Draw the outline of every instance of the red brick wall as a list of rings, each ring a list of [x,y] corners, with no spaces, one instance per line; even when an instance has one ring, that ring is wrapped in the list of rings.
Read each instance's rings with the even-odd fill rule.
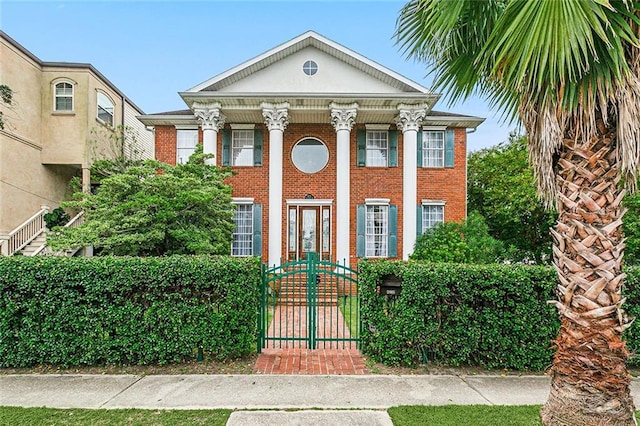
[[[284,132],[283,141],[283,203],[281,207],[282,223],[282,258],[286,256],[287,242],[286,199],[302,199],[309,193],[316,199],[332,199],[332,253],[335,254],[336,226],[335,201],[336,195],[336,132],[331,124],[290,124]],[[364,203],[365,198],[389,198],[391,204],[398,205],[398,257],[402,259],[402,226],[403,220],[402,197],[403,143],[402,131],[398,135],[398,167],[357,167],[357,130],[365,126],[358,125],[351,132],[350,169],[351,179],[350,232],[351,264],[355,266],[356,234],[356,205]],[[418,191],[415,204],[420,205],[423,199],[445,200],[445,221],[461,221],[466,214],[466,129],[455,129],[454,168],[419,168],[417,172]],[[229,179],[235,197],[250,197],[263,206],[262,231],[263,236],[262,257],[265,262],[268,257],[268,227],[269,207],[268,203],[269,133],[264,124],[256,125],[256,131],[263,131],[263,165],[258,167],[232,167],[238,174]],[[307,136],[322,140],[329,150],[329,162],[324,169],[314,174],[306,174],[298,170],[291,161],[291,151],[296,143]],[[176,129],[172,126],[156,126],[156,159],[175,165],[176,153]],[[221,130],[218,134],[217,155],[219,164],[222,157]]]

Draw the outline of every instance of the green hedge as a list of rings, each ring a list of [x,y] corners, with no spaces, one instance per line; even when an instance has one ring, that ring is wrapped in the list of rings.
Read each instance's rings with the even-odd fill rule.
[[[362,337],[362,351],[376,360],[391,365],[414,365],[428,360],[455,366],[462,365],[523,370],[543,370],[550,365],[554,351],[551,343],[560,328],[556,309],[545,302],[554,298],[556,278],[554,270],[548,267],[506,265],[487,265],[437,264],[383,261],[383,262],[360,262]],[[640,316],[640,293],[638,289],[640,270],[630,270],[625,293],[628,299],[625,307],[631,316]],[[395,275],[404,279],[401,295],[396,299],[380,296],[376,290],[385,275]],[[628,346],[631,350],[640,347],[640,336],[635,326],[627,331]]]
[[[218,257],[173,256],[153,258],[103,257],[87,258],[37,257],[0,257],[0,367],[21,367],[46,364],[63,366],[145,364],[180,362],[194,359],[198,348],[202,348],[206,356],[221,359],[240,357],[255,349],[260,264],[258,259]]]

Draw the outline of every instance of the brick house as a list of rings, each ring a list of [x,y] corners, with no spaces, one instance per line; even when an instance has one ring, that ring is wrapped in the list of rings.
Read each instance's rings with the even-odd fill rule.
[[[186,161],[198,142],[202,140],[205,152],[214,154],[213,164],[232,167],[237,173],[230,181],[237,209],[235,217],[237,227],[231,249],[231,255],[258,255],[270,265],[279,264],[282,259],[301,259],[311,252],[352,265],[360,258],[408,258],[420,233],[439,222],[463,220],[466,215],[466,134],[483,122],[482,118],[435,111],[434,106],[440,95],[314,32],[310,31],[179,94],[190,109],[139,116],[144,124],[155,127],[155,153],[158,160],[173,164]]]

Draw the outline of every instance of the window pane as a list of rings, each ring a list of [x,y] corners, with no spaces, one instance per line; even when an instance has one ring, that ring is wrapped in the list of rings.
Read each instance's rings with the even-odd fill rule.
[[[367,131],[366,136],[366,165],[374,167],[378,166],[387,167],[388,145],[388,131]]]
[[[423,167],[444,167],[444,131],[425,131],[423,134]]]
[[[73,86],[69,83],[59,83],[55,85],[55,101],[54,106],[56,111],[73,111]]]
[[[253,205],[249,204],[240,204],[236,206],[236,210],[234,216],[234,222],[236,226],[233,235],[231,255],[236,256],[249,256],[253,255]]]
[[[292,161],[296,168],[305,173],[315,173],[323,169],[327,164],[329,157],[329,151],[322,141],[311,139],[304,139],[296,144],[293,149],[291,155]]]
[[[72,98],[70,97],[56,97],[55,108],[56,111],[71,111],[72,109]]]
[[[98,92],[97,95],[97,118],[110,125],[113,125],[114,105],[105,94]]]
[[[232,166],[253,166],[253,152],[254,130],[234,130],[232,134]]]
[[[422,226],[423,232],[429,229],[433,228],[439,223],[444,223],[444,205],[423,205],[422,212]]]
[[[384,205],[366,205],[365,255],[368,257],[387,257],[388,253],[388,206]]]
[[[177,153],[176,164],[182,164],[186,163],[191,155],[195,152],[198,139],[198,130],[177,130]]]

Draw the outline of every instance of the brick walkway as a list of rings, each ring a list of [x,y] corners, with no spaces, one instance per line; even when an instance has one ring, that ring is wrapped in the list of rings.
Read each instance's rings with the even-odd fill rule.
[[[307,349],[307,341],[281,341],[267,340],[266,345],[255,364],[254,373],[271,374],[368,374],[360,353],[356,348],[356,342],[317,341],[317,349]],[[307,306],[286,306],[278,305],[274,311],[270,326],[266,336],[279,338],[290,337],[308,338],[307,321]],[[316,313],[316,335],[317,339],[328,338],[350,338],[350,332],[340,310],[336,305],[318,306]]]
[[[258,358],[254,367],[254,372],[261,374],[297,374],[342,375],[369,374],[363,359],[358,349],[312,349],[287,348],[283,349],[264,349]]]

